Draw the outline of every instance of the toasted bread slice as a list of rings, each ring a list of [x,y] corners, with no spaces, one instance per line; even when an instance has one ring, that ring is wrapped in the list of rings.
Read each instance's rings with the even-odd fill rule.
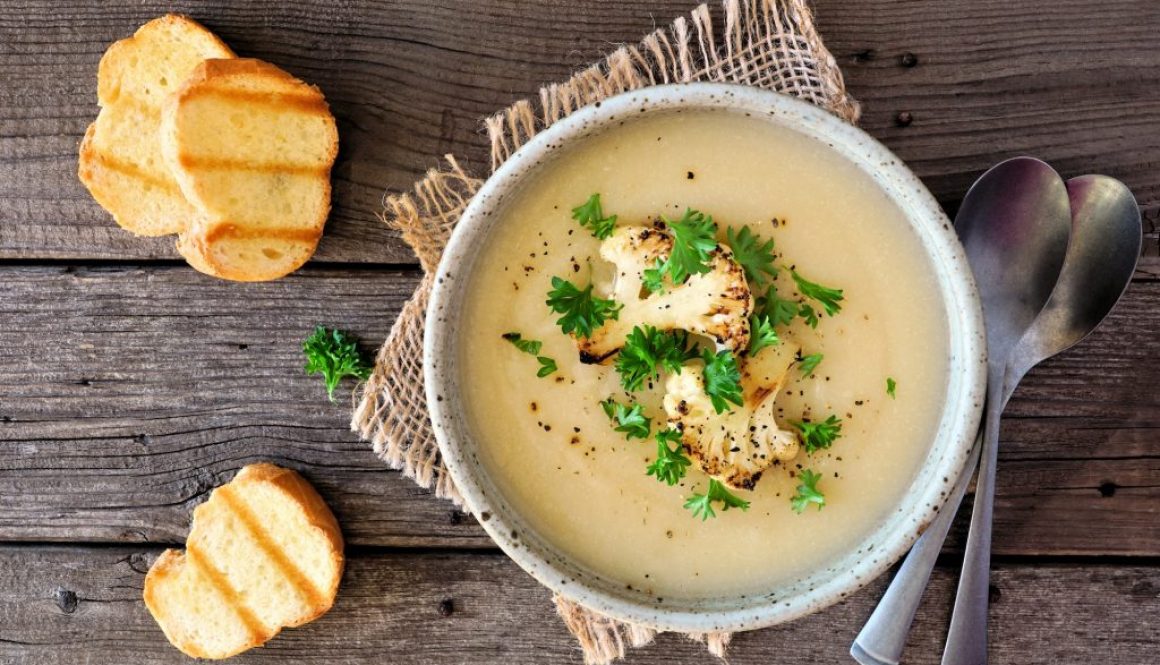
[[[337,125],[320,90],[263,61],[248,59],[204,61],[166,103],[162,115],[162,151],[185,196],[202,211],[204,219],[183,233],[182,245],[195,248],[215,274],[230,279],[247,281],[272,280],[299,268],[313,254],[330,209],[330,171],[338,151]]]
[[[144,602],[172,644],[189,656],[215,659],[226,658],[268,641],[284,627],[299,626],[325,613],[334,603],[344,564],[342,536],[335,517],[311,485],[296,473],[268,463],[245,466],[231,482],[216,489],[205,503],[196,508],[185,552],[166,550],[148,571],[144,587]]]
[[[78,175],[100,205],[112,214],[117,223],[130,232],[145,236],[165,235],[183,230],[196,211],[187,201],[161,155],[158,133],[163,102],[172,91],[177,89],[199,63],[208,58],[233,58],[233,52],[213,34],[190,18],[170,14],[146,23],[132,36],[112,44],[101,59],[98,76],[98,100],[101,110],[95,122],[88,128],[80,149]]]

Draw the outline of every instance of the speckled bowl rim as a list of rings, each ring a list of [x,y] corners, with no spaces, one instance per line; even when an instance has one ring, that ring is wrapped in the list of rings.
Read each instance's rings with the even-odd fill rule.
[[[547,588],[605,615],[663,630],[697,632],[751,630],[790,620],[838,602],[882,573],[906,551],[934,517],[970,455],[983,403],[986,360],[981,308],[968,262],[947,218],[924,185],[896,156],[866,133],[812,105],[778,93],[729,84],[692,83],[660,86],[624,93],[581,110],[547,128],[508,159],[483,185],[461,216],[440,263],[427,311],[423,362],[427,400],[435,435],[445,464],[471,513],[509,557]],[[457,376],[460,305],[475,261],[509,193],[517,190],[524,176],[573,143],[628,119],[657,113],[713,109],[762,117],[807,135],[833,148],[874,179],[906,216],[929,256],[946,312],[951,351],[946,405],[930,452],[897,509],[879,523],[857,548],[802,578],[753,594],[702,599],[657,599],[602,576],[576,562],[537,534],[494,485],[479,457],[467,420]]]

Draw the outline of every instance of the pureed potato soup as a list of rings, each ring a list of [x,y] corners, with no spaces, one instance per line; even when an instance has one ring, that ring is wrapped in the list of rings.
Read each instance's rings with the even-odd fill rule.
[[[574,145],[543,168],[512,198],[476,264],[460,329],[465,404],[482,461],[505,497],[543,538],[602,576],[662,598],[692,598],[754,593],[816,570],[852,548],[897,505],[930,447],[944,403],[948,353],[946,322],[927,258],[899,209],[857,168],[816,140],[755,118],[720,110],[638,118]],[[715,336],[682,333],[681,326]],[[578,337],[590,363],[581,362]]]

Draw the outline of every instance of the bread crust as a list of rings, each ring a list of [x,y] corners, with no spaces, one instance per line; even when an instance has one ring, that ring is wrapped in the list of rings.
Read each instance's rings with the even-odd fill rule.
[[[171,643],[182,652],[193,657],[215,659],[227,658],[265,643],[284,628],[298,626],[318,618],[333,606],[344,568],[343,539],[337,519],[312,485],[296,472],[268,463],[258,463],[243,468],[231,482],[214,490],[209,500],[195,508],[186,553],[173,549],[164,550],[146,575],[143,594],[145,604]],[[270,515],[253,514],[253,503],[242,508],[238,505],[264,485],[288,502],[288,510],[300,510],[305,520],[295,533],[315,532],[323,537],[326,552],[313,552],[326,558],[333,573],[319,589],[298,569],[283,579],[311,602],[295,621],[274,620],[249,606],[259,590],[234,588],[213,562],[215,552],[205,549],[216,544],[197,530],[226,512],[233,512],[232,524],[242,524],[249,534],[232,534],[231,539],[253,538],[257,549],[249,554],[257,558],[273,556],[268,548],[277,548],[277,542],[263,537]],[[237,614],[237,625],[244,627],[245,638],[227,644],[204,644],[190,637],[186,627],[194,613],[189,608],[206,601],[202,594],[210,595]],[[278,571],[290,559],[279,550],[271,560],[271,568]],[[179,594],[195,585],[194,598]],[[187,579],[180,585],[182,575],[190,575],[198,584],[194,585]]]
[[[283,277],[305,264],[315,251],[330,212],[331,188],[330,173],[339,148],[337,126],[320,89],[296,78],[272,64],[258,60],[241,58],[203,61],[168,99],[162,110],[161,149],[185,196],[201,210],[204,218],[183,232],[177,244],[185,257],[194,256],[197,268],[234,281],[266,281]],[[297,143],[297,147],[309,145],[310,154],[291,162],[283,153],[264,158],[256,154],[236,154],[220,149],[231,144],[228,130],[209,132],[209,141],[195,139],[198,123],[214,123],[215,127],[225,125],[221,118],[230,114],[232,109],[245,109],[247,113],[267,114],[275,120],[259,129],[277,138],[282,123],[313,117],[317,131],[309,136],[319,145]],[[262,202],[271,206],[278,203],[295,208],[296,213],[283,215],[262,214],[258,206],[247,206],[241,197],[222,190],[216,174],[227,171],[239,188],[246,183],[244,179],[285,178],[297,183],[279,190],[276,200]],[[215,110],[212,118],[201,104]]]
[[[192,19],[178,14],[168,14],[143,25],[130,37],[117,41],[105,51],[98,68],[98,103],[101,108],[96,121],[90,125],[79,148],[78,176],[97,202],[111,214],[118,225],[136,236],[159,236],[182,231],[196,210],[185,198],[165,164],[156,138],[159,130],[161,102],[167,85],[176,86],[199,61],[207,57],[234,58],[233,52],[215,35]],[[174,57],[162,59],[153,56],[162,48]],[[147,76],[160,78],[156,81],[143,79]]]

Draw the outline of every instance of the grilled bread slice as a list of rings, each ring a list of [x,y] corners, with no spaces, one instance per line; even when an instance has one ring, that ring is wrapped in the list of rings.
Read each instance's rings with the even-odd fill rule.
[[[211,32],[189,18],[171,14],[146,23],[132,36],[112,44],[100,61],[98,76],[98,101],[101,109],[97,119],[88,129],[80,149],[78,175],[100,205],[110,212],[120,226],[137,235],[150,236],[166,235],[183,230],[196,211],[187,201],[164,161],[158,138],[161,110],[165,98],[183,82],[199,63],[208,58],[233,58],[233,52]]]
[[[274,280],[300,267],[314,252],[330,209],[330,171],[338,151],[337,125],[320,90],[303,82],[271,64],[250,58],[204,61],[166,103],[162,115],[162,151],[185,196],[198,207],[202,217],[183,233],[178,245],[198,258],[218,276],[241,281]]]
[[[231,482],[216,489],[207,502],[196,508],[185,552],[166,550],[151,567],[144,582],[144,602],[172,644],[189,656],[215,659],[226,658],[268,641],[284,627],[299,626],[325,613],[334,602],[343,568],[343,540],[335,517],[311,485],[296,473],[265,462],[244,467]]]

